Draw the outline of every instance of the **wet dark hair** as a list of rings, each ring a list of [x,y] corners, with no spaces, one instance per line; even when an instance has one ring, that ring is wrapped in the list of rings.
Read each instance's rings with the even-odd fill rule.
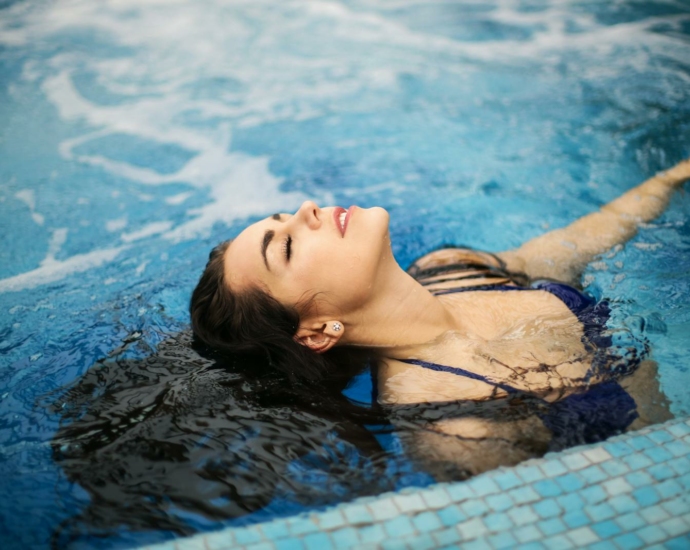
[[[190,300],[190,314],[193,332],[196,338],[215,352],[230,357],[240,354],[264,359],[266,364],[292,381],[300,380],[307,383],[315,383],[330,377],[343,375],[342,358],[354,354],[347,350],[333,350],[325,354],[318,354],[294,340],[300,321],[300,314],[308,311],[311,304],[307,301],[295,308],[283,305],[266,292],[256,287],[240,291],[230,289],[225,278],[224,257],[232,241],[224,241],[211,251],[207,264]]]

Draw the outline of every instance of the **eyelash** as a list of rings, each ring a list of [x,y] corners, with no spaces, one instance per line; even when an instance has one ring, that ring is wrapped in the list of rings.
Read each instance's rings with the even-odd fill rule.
[[[291,248],[292,240],[291,236],[288,236],[283,242],[282,248],[283,250],[284,255],[287,261],[289,261],[291,256]]]

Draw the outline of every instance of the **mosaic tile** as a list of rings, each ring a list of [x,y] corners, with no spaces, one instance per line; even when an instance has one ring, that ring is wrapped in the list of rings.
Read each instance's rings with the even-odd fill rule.
[[[368,525],[363,527],[359,528],[358,533],[361,540],[363,544],[374,544],[378,543],[387,538],[387,534],[386,533],[381,525]]]
[[[610,550],[615,547],[612,542],[608,541],[600,541],[588,546],[588,550]]]
[[[509,511],[508,515],[512,520],[516,526],[524,525],[528,523],[532,523],[536,522],[539,518],[535,513],[530,506],[520,506]]]
[[[499,512],[507,510],[513,506],[514,504],[512,500],[508,495],[504,494],[498,494],[486,497],[485,501],[490,509]]]
[[[649,525],[637,531],[636,533],[645,543],[647,545],[660,542],[668,538],[667,535],[663,529],[656,525]]]
[[[379,502],[373,502],[366,505],[375,521],[382,521],[396,517],[400,512],[395,505],[392,499],[385,499]]]
[[[487,541],[483,539],[478,539],[468,542],[464,542],[462,545],[463,550],[493,550]]]
[[[514,472],[510,471],[503,471],[503,472],[495,476],[494,481],[499,485],[500,489],[505,491],[516,487],[523,484],[521,480]]]
[[[562,476],[555,478],[554,481],[566,492],[573,492],[578,490],[584,487],[583,481],[576,475],[572,473],[569,473]]]
[[[216,533],[211,533],[204,536],[205,545],[208,550],[225,550],[235,545],[233,533],[227,530]],[[287,529],[285,527],[285,533],[287,533]],[[157,546],[156,550],[160,550]]]
[[[476,538],[481,537],[488,532],[487,528],[479,518],[475,518],[458,525],[457,527],[463,539],[468,541]]]
[[[669,466],[668,461],[667,463],[654,465],[648,468],[646,472],[638,472],[642,475],[646,474],[652,477],[657,481],[663,481],[670,478],[674,477],[675,473],[673,469]],[[650,485],[653,482],[649,482]]]
[[[442,508],[448,506],[452,501],[444,486],[442,486],[434,489],[427,490],[423,493],[422,497],[427,506],[427,508],[436,509]]]
[[[592,463],[582,454],[576,453],[572,454],[566,455],[561,458],[563,463],[571,472],[579,470],[588,466]]]
[[[453,528],[447,528],[433,533],[433,537],[437,542],[438,546],[453,545],[462,539],[457,529]]]
[[[663,447],[655,447],[646,449],[642,452],[647,456],[655,463],[662,463],[667,461],[674,457],[670,452]]]
[[[575,529],[582,526],[586,525],[591,522],[589,518],[582,510],[568,512],[563,515],[563,520],[566,525],[572,529]]]
[[[677,517],[673,517],[669,519],[660,523],[659,522],[659,527],[665,531],[669,537],[675,537],[684,533],[688,532],[689,527],[688,523]]]
[[[601,464],[602,469],[607,473],[609,477],[615,477],[622,476],[630,471],[630,469],[624,462],[617,460],[611,460]]]
[[[459,506],[461,510],[466,516],[466,517],[471,518],[485,514],[489,509],[485,502],[479,499],[475,499],[466,502]]]
[[[324,533],[313,533],[304,537],[303,542],[307,550],[330,550],[334,548],[333,542],[329,536]]]
[[[508,492],[508,496],[517,504],[524,504],[537,501],[541,498],[531,487],[527,486],[522,486]]]
[[[651,506],[659,502],[660,498],[659,494],[654,487],[649,486],[645,487],[633,490],[632,495],[639,505],[639,506],[646,507]]]
[[[566,526],[560,518],[552,518],[552,519],[540,521],[537,525],[537,527],[544,535],[548,537],[564,532],[567,528]]]
[[[346,519],[349,524],[355,526],[365,524],[369,524],[373,522],[373,518],[369,510],[363,505],[350,505],[344,509],[344,514]]]
[[[544,540],[543,542],[545,546],[551,550],[569,550],[575,547],[573,543],[568,538],[561,534]]]
[[[614,538],[613,541],[621,550],[632,550],[644,547],[644,542],[636,535],[632,533],[625,533]]]
[[[537,466],[518,466],[515,471],[516,475],[517,475],[526,483],[532,483],[536,481],[540,480],[544,478],[544,474],[542,470]]]
[[[567,468],[558,460],[548,460],[540,465],[540,467],[545,474],[549,478],[558,476],[563,474],[567,472]]]
[[[557,498],[556,501],[560,506],[564,510],[567,512],[576,510],[580,510],[584,507],[584,502],[580,495],[576,493],[570,493],[572,494],[563,495]]]
[[[606,520],[612,518],[616,516],[616,512],[608,503],[604,502],[597,505],[586,506],[584,510],[587,515],[594,521],[601,521]]]
[[[335,509],[319,514],[314,514],[313,518],[318,524],[320,529],[327,530],[332,530],[343,526],[346,524],[346,520],[340,509]]]
[[[605,482],[602,484],[602,488],[612,497],[633,491],[633,487],[623,478],[616,478]]]
[[[416,529],[420,533],[432,531],[441,528],[441,523],[435,513],[429,512],[425,512],[416,516],[415,516],[412,522]]]
[[[527,525],[514,529],[513,532],[516,538],[522,543],[533,541],[542,538],[541,532],[537,529],[535,525]]]
[[[434,549],[436,545],[435,541],[431,535],[426,533],[418,536],[411,540],[407,546],[416,550],[429,550]]]
[[[491,477],[487,476],[482,476],[471,481],[471,485],[474,492],[477,497],[483,497],[497,493],[499,493],[501,490],[495,481]]]
[[[672,425],[665,428],[667,431],[677,438],[681,438],[685,436],[690,435],[690,425],[682,423],[676,423]]]
[[[490,531],[495,532],[500,531],[504,531],[513,527],[514,525],[513,521],[509,515],[505,513],[495,513],[487,515],[483,519],[484,523]]]
[[[474,497],[475,496],[470,486],[465,482],[462,482],[449,486],[447,490],[449,495],[454,502],[460,502]]]
[[[651,432],[646,436],[652,441],[659,445],[663,445],[670,442],[674,441],[675,439],[673,436],[664,430],[656,430]]]
[[[649,524],[656,524],[670,517],[667,511],[663,509],[660,505],[656,505],[642,510],[639,512],[641,517]]]
[[[582,453],[591,463],[596,464],[608,460],[612,458],[610,454],[602,447],[594,447],[584,451]]]
[[[538,482],[533,485],[533,489],[543,497],[554,497],[559,495],[562,493],[562,489],[556,482],[551,479],[547,479]]]
[[[672,515],[681,515],[686,514],[690,512],[690,504],[687,500],[681,497],[662,503],[662,507],[668,511]]]
[[[246,550],[275,550],[275,545],[271,542],[261,542],[259,543],[253,544],[246,547]],[[334,547],[331,545],[327,546],[323,546],[319,548],[325,550],[330,550]],[[308,547],[307,545],[308,550],[312,550]]]
[[[467,519],[465,515],[456,505],[452,505],[438,512],[437,514],[443,525],[447,526],[454,525],[463,521]]]
[[[180,540],[174,541],[174,548],[181,550],[206,550],[204,539],[201,537],[196,536]]]
[[[548,518],[560,515],[562,512],[562,510],[555,500],[551,499],[546,499],[541,501],[534,504],[533,509],[538,513],[540,517],[544,518]]]
[[[644,435],[638,435],[632,438],[627,442],[634,450],[638,451],[642,451],[646,449],[654,447],[655,443]]]
[[[263,533],[264,537],[274,540],[278,538],[282,538],[288,536],[289,532],[286,523],[282,521],[273,521],[258,525],[260,530]],[[230,533],[229,529],[227,532]]]
[[[506,531],[495,535],[490,536],[487,540],[491,547],[497,550],[508,548],[514,548],[518,542],[510,531]]]
[[[523,544],[518,545],[519,550],[546,550],[546,548],[542,542],[536,540]]]
[[[576,546],[581,547],[591,544],[595,542],[599,541],[599,537],[588,527],[581,527],[578,529],[576,529],[568,533],[567,536]]]
[[[622,459],[630,468],[632,470],[647,468],[653,465],[654,463],[650,458],[643,454],[639,453],[635,453],[624,457]]]
[[[597,534],[599,538],[604,539],[610,538],[621,533],[622,532],[620,526],[613,521],[608,520],[596,523],[591,526],[591,529]]]
[[[245,528],[236,530],[234,534],[235,540],[235,544],[242,545],[246,545],[259,542],[262,540],[262,535],[257,526],[256,528]]]
[[[392,537],[397,537],[411,535],[415,532],[414,528],[409,518],[403,514],[393,519],[389,520],[384,523],[384,527],[387,533]]]
[[[643,471],[634,471],[625,476],[625,480],[634,488],[638,488],[643,486],[650,485],[655,481],[647,472]]]
[[[605,449],[613,458],[619,458],[630,454],[636,451],[629,445],[623,441],[610,441],[604,444]]]
[[[630,532],[638,529],[644,526],[644,521],[637,512],[631,512],[615,518],[614,521],[621,527],[624,532]]]
[[[626,495],[620,495],[609,500],[609,504],[613,507],[616,512],[620,514],[624,514],[638,509],[638,505],[636,501],[629,495],[625,494]]]
[[[274,544],[276,550],[304,550],[305,547],[301,540],[292,538],[275,541]]]
[[[687,550],[688,547],[690,547],[690,536],[686,535],[686,536],[679,537],[671,540],[666,541],[664,545],[667,550]]]
[[[402,494],[395,497],[393,500],[397,508],[403,513],[415,512],[425,510],[425,504],[419,494]]]
[[[606,473],[602,470],[600,466],[596,465],[584,469],[578,472],[579,476],[588,484],[593,484],[598,483],[603,480],[607,479]]]
[[[330,533],[330,536],[334,543],[337,549],[342,549],[355,547],[359,544],[359,540],[357,530],[351,527],[346,527]],[[395,534],[391,534],[391,536],[396,536]]]
[[[584,499],[586,503],[592,505],[597,504],[607,499],[609,497],[604,490],[598,485],[597,485],[587,487],[579,492],[580,496]]]

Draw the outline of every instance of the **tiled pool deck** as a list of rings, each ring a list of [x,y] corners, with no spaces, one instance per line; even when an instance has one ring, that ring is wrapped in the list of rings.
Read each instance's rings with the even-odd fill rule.
[[[396,549],[456,548],[461,545],[463,550],[511,548],[545,548],[551,550],[573,548],[655,548],[690,549],[690,418],[675,420],[611,439],[602,444],[578,447],[525,462],[513,468],[503,468],[460,482],[439,484],[423,489],[412,489],[359,499],[316,513],[308,513],[242,528],[232,528],[148,547],[157,550],[220,550],[242,548],[254,550],[375,548]]]

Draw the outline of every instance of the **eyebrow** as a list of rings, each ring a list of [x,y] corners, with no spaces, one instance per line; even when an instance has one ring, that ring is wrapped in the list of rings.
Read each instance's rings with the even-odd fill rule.
[[[270,266],[269,266],[266,253],[267,249],[275,234],[273,230],[267,230],[263,237],[261,248],[261,253],[266,267],[270,272]]]

